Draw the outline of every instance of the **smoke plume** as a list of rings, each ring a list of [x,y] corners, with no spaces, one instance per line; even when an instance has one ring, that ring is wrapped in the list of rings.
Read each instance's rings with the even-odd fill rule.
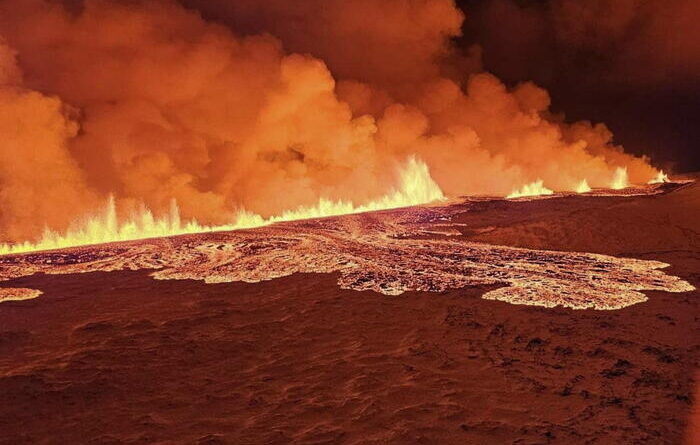
[[[459,35],[465,15],[451,0],[313,0],[304,2],[243,0],[238,2],[193,0],[86,0],[82,1],[0,0],[0,239],[13,240],[35,239],[45,227],[59,230],[103,204],[111,194],[124,214],[143,204],[164,213],[175,199],[184,218],[194,218],[206,224],[225,224],[242,208],[267,216],[302,205],[311,205],[321,197],[362,203],[386,193],[396,182],[394,167],[413,154],[427,163],[434,178],[447,195],[488,194],[505,195],[540,178],[552,190],[575,190],[584,179],[593,187],[608,187],[618,167],[626,167],[631,183],[644,183],[657,174],[646,159],[630,156],[612,142],[612,135],[603,124],[567,123],[549,112],[549,93],[528,81],[509,89],[499,79],[481,70],[479,48],[460,53],[450,42]]]

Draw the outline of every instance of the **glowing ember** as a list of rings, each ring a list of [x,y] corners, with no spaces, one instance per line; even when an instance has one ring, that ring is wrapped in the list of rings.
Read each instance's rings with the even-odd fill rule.
[[[482,298],[545,307],[562,306],[575,309],[618,309],[647,300],[642,290],[681,292],[694,290],[689,283],[658,270],[668,265],[660,262],[621,258],[594,254],[532,250],[467,242],[459,238],[436,235],[435,226],[447,225],[453,214],[466,210],[464,206],[449,205],[411,208],[314,220],[291,222],[251,230],[212,233],[81,248],[52,252],[2,257],[0,281],[36,273],[63,274],[99,271],[154,269],[153,277],[157,279],[193,279],[213,283],[241,281],[257,282],[300,273],[340,273],[339,284],[343,289],[371,290],[388,295],[396,295],[412,290],[435,292],[475,285],[497,285],[502,287],[485,293]]]
[[[398,188],[384,196],[366,204],[357,206],[350,202],[321,199],[314,207],[302,207],[268,218],[245,211],[240,212],[235,223],[217,226],[200,225],[197,221],[182,222],[177,205],[173,200],[169,215],[157,219],[148,208],[143,208],[139,214],[124,222],[118,222],[114,199],[110,198],[102,214],[88,218],[74,228],[63,234],[47,230],[38,243],[25,243],[14,245],[0,245],[0,255],[46,250],[113,242],[198,233],[233,230],[266,226],[273,223],[397,208],[423,204],[445,199],[441,190],[431,177],[428,168],[423,162],[411,157],[400,172]]]
[[[546,195],[552,195],[554,192],[543,185],[543,180],[539,179],[531,184],[524,185],[520,190],[515,190],[505,198],[509,199],[513,199],[522,197],[526,197]]]
[[[666,174],[661,170],[660,170],[655,178],[654,178],[647,183],[650,184],[655,184],[666,183],[670,182],[670,180],[667,174]]]
[[[591,191],[592,190],[588,183],[586,179],[584,179],[577,185],[576,192],[579,193],[587,193]]]
[[[610,188],[614,190],[620,190],[629,187],[629,183],[627,169],[624,167],[618,167],[615,171],[613,179],[611,183]]]

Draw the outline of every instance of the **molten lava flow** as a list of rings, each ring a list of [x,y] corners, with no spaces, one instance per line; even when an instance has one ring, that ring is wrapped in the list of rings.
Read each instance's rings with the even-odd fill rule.
[[[23,288],[0,288],[0,302],[13,301],[21,301],[37,298],[43,293],[40,291],[35,289]]]
[[[519,190],[515,190],[505,198],[510,199],[525,197],[545,195],[550,195],[554,193],[553,191],[545,187],[542,180],[538,178],[538,180],[530,184],[525,185]]]
[[[584,179],[577,185],[576,192],[579,193],[586,193],[591,191],[592,190],[588,183],[586,179]]]
[[[398,295],[411,290],[437,292],[477,285],[494,286],[482,298],[515,304],[602,310],[618,309],[646,301],[645,290],[684,292],[695,290],[690,283],[661,271],[667,264],[656,261],[622,258],[596,254],[535,250],[470,242],[462,238],[437,235],[435,231],[469,208],[469,204],[414,207],[378,213],[372,212],[299,222],[286,222],[253,230],[211,233],[78,248],[59,251],[4,257],[1,262],[0,281],[41,273],[54,274],[70,274],[83,272],[150,269],[155,279],[196,279],[211,283],[264,281],[300,273],[337,273],[340,287],[360,291],[369,290],[388,295]],[[5,298],[31,298],[31,290],[20,287],[5,290]]]
[[[654,178],[647,183],[650,184],[655,184],[666,183],[670,182],[670,180],[667,174],[666,174],[661,170],[660,170],[655,178]]]
[[[433,180],[426,164],[411,156],[399,174],[399,187],[393,191],[376,200],[357,206],[351,202],[339,200],[335,201],[321,198],[315,206],[298,208],[268,218],[246,211],[239,212],[235,223],[217,226],[202,225],[196,221],[182,222],[176,202],[172,202],[169,215],[157,218],[144,206],[141,211],[126,221],[118,222],[115,201],[111,196],[102,214],[85,219],[63,234],[49,230],[45,231],[40,241],[36,243],[27,242],[14,245],[0,245],[0,254],[8,254],[57,249],[69,247],[197,233],[232,230],[259,227],[281,222],[399,208],[423,204],[445,199],[440,187]]]
[[[610,188],[614,190],[620,190],[629,187],[629,182],[627,169],[624,167],[618,167],[615,171],[613,179],[611,183]]]

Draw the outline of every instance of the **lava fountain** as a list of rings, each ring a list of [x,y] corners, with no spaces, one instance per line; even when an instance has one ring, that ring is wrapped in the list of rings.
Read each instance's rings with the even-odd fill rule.
[[[194,279],[211,283],[264,281],[299,273],[337,273],[339,287],[361,291],[369,290],[392,296],[415,290],[437,292],[477,285],[496,286],[483,294],[483,298],[522,305],[606,310],[619,309],[646,301],[645,290],[685,292],[695,289],[690,283],[661,271],[668,263],[587,253],[537,250],[470,242],[460,236],[459,225],[450,223],[459,213],[470,212],[471,204],[468,199],[460,203],[452,202],[426,206],[416,206],[378,212],[357,213],[312,220],[284,221],[270,226],[271,220],[257,220],[263,227],[247,230],[223,231],[72,248],[55,251],[0,257],[0,281],[41,273],[62,274],[124,270],[151,270],[154,279]],[[9,288],[1,296],[8,300],[29,298],[40,295],[31,289]],[[404,205],[407,184],[379,207]],[[329,211],[344,210],[363,211],[365,207],[331,207]],[[432,194],[422,195],[422,199],[441,197],[436,188]]]
[[[35,243],[5,244],[0,245],[0,255],[58,249],[96,244],[199,233],[235,230],[267,226],[274,223],[398,208],[423,204],[446,199],[440,188],[433,180],[425,163],[414,157],[410,157],[399,172],[399,183],[397,188],[377,199],[364,204],[356,205],[352,202],[339,200],[335,201],[321,198],[315,206],[296,208],[268,218],[243,210],[239,212],[235,221],[230,224],[212,226],[201,224],[197,220],[183,221],[176,202],[172,200],[169,214],[157,218],[145,205],[134,215],[125,221],[118,221],[114,197],[110,197],[102,212],[75,222],[72,228],[62,234],[47,228],[40,241]]]

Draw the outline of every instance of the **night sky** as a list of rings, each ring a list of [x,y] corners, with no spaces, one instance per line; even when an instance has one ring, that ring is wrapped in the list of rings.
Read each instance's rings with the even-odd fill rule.
[[[700,171],[700,29],[697,25],[700,14],[700,2],[676,0],[662,2],[550,0],[519,1],[503,0],[457,0],[458,5],[467,15],[459,45],[466,48],[476,42],[482,47],[484,68],[510,84],[529,79],[544,87],[551,93],[553,111],[565,113],[567,120],[589,120],[606,123],[615,135],[615,142],[624,145],[627,152],[650,155],[654,164],[678,172]],[[573,14],[573,24],[560,19],[570,4],[580,8]],[[619,10],[621,4],[627,4],[627,11]]]

